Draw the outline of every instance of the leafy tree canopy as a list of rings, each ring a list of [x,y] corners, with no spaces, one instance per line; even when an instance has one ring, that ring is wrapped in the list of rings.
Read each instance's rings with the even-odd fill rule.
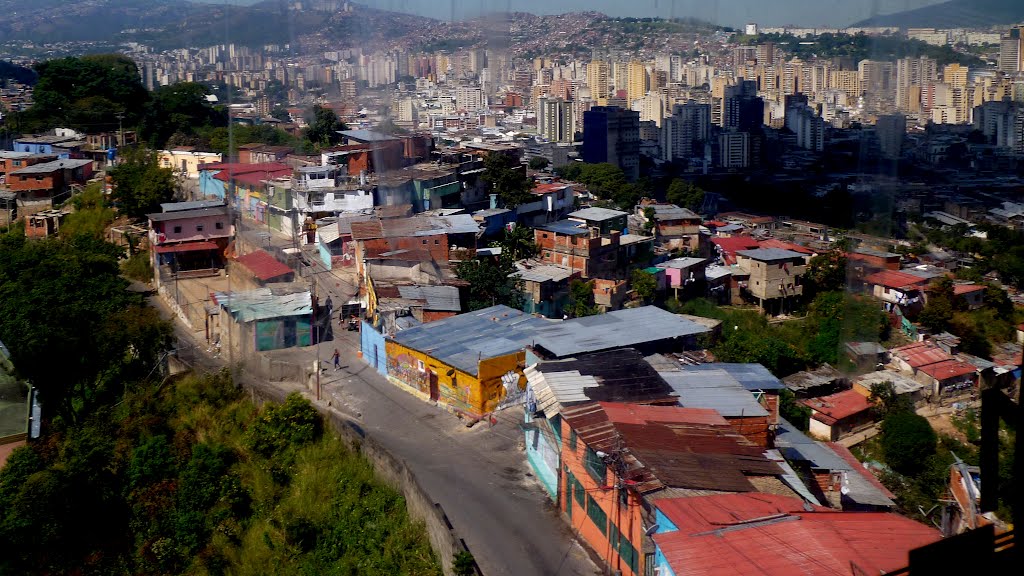
[[[227,117],[223,109],[214,108],[206,99],[210,89],[201,84],[188,82],[184,82],[160,87],[152,93],[150,101],[146,105],[140,127],[140,137],[156,149],[164,148],[171,136],[176,134],[194,136],[200,128],[227,126]]]
[[[533,200],[531,192],[533,185],[532,180],[526,176],[526,172],[514,157],[503,154],[492,153],[487,155],[484,162],[484,168],[483,179],[490,185],[492,193],[498,194],[505,206],[510,209]]]
[[[121,162],[109,171],[114,187],[112,196],[120,212],[134,218],[142,218],[148,213],[159,211],[159,205],[172,200],[176,186],[171,169],[160,167],[157,155],[153,152],[136,147],[123,156]]]
[[[523,305],[523,281],[513,275],[516,271],[513,258],[504,256],[497,258],[478,258],[459,262],[456,266],[456,276],[469,283],[469,298],[465,305],[469,311],[477,310],[501,304],[520,310]]]
[[[119,126],[118,114],[123,113],[123,126],[136,126],[149,99],[149,94],[141,83],[137,67],[133,61],[125,56],[106,54],[51,60],[40,63],[36,67],[39,79],[34,90],[34,103],[29,112],[38,129],[62,125],[84,131],[116,130]]]
[[[151,308],[144,307],[141,298],[126,291],[127,282],[120,277],[118,263],[121,249],[90,234],[28,242],[20,235],[8,234],[0,238],[0,338],[10,349],[13,363],[21,375],[38,387],[46,414],[72,420],[121,393],[130,378],[141,378],[150,371],[170,338],[170,329]]]
[[[705,193],[701,188],[686,180],[677,178],[672,180],[666,192],[666,200],[670,203],[698,212],[703,204]]]
[[[653,274],[641,269],[636,269],[631,274],[631,287],[637,297],[645,304],[650,303],[654,298],[657,288],[657,283]]]
[[[565,314],[570,317],[574,318],[595,315],[599,312],[594,300],[594,282],[575,279],[570,282],[570,287],[569,302],[565,309]]]
[[[307,119],[308,125],[303,136],[316,146],[321,147],[326,147],[339,143],[342,137],[338,132],[346,129],[346,127],[338,118],[332,109],[315,105]]]
[[[937,444],[937,436],[927,419],[911,411],[897,410],[889,413],[882,422],[882,437],[881,442],[886,462],[895,470],[904,474],[914,474],[923,468],[926,459],[935,453]]]

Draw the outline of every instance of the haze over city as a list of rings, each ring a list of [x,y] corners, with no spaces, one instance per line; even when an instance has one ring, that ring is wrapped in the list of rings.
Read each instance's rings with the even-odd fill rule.
[[[509,10],[533,13],[539,15],[592,10],[619,17],[690,17],[735,27],[747,22],[755,22],[769,26],[785,25],[842,27],[876,14],[886,14],[939,3],[946,0],[687,0],[638,0],[629,2],[620,0],[362,0],[364,4],[378,8],[443,19],[451,18],[453,3],[456,18],[471,18],[484,13]],[[260,0],[235,0],[227,3],[246,5],[256,3]],[[223,3],[216,0],[199,0],[211,3]]]

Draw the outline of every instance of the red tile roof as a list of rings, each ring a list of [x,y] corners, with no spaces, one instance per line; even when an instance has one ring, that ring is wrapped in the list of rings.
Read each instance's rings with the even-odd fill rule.
[[[570,184],[558,182],[559,183],[543,183],[537,184],[533,187],[532,192],[534,194],[544,194],[554,192],[568,188]]]
[[[710,239],[714,244],[722,250],[726,264],[735,264],[735,253],[740,250],[755,249],[759,247],[757,240],[749,236],[740,235],[729,237],[717,237]]]
[[[676,406],[657,406],[619,403],[599,402],[610,422],[620,424],[636,424],[641,425],[646,423],[728,425],[728,421],[713,409],[693,408],[687,408]]]
[[[219,163],[205,165],[203,170],[220,170],[213,178],[226,182],[231,179],[240,180],[240,177],[246,176],[248,180],[255,180],[255,181],[271,179],[291,175],[293,171],[291,167],[280,163],[241,164],[243,163]]]
[[[877,574],[896,570],[908,565],[908,551],[941,539],[938,531],[893,513],[867,512],[831,512],[818,508],[810,512],[802,511],[799,499],[778,497],[766,498],[764,494],[718,495],[689,498],[683,505],[691,512],[685,516],[666,514],[674,523],[678,520],[682,525],[679,530],[654,534],[653,539],[675,573],[700,576],[766,575],[771,576],[857,574]],[[664,511],[665,501],[656,501],[656,505]]]
[[[865,282],[869,284],[878,285],[890,288],[900,289],[913,288],[920,288],[928,283],[928,279],[903,272],[890,270],[886,270],[871,274],[865,278]]]
[[[277,260],[264,250],[259,250],[239,257],[238,256],[237,261],[249,270],[254,276],[263,281],[265,281],[288,274],[293,273],[293,269],[282,263]]]
[[[940,381],[975,373],[977,369],[974,365],[953,359],[943,361],[920,367],[920,371]]]
[[[861,394],[851,389],[831,395],[801,400],[799,401],[814,411],[812,417],[826,424],[831,425],[840,420],[863,412],[873,407],[872,403]]]
[[[772,238],[763,240],[759,243],[759,248],[776,248],[788,250],[800,253],[806,255],[812,255],[816,253],[805,246]]]
[[[983,285],[971,284],[957,284],[953,286],[954,295],[961,295],[979,291],[983,291],[987,288]]]
[[[912,368],[916,369],[925,366],[952,359],[952,358],[945,350],[930,342],[920,342],[906,345],[896,348],[891,351],[892,355],[902,360]]]

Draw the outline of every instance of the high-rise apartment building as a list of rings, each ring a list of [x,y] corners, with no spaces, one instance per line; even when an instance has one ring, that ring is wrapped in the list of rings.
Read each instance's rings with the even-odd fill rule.
[[[905,115],[899,114],[893,115],[884,115],[877,118],[875,129],[882,156],[891,159],[898,159],[902,151],[902,145],[906,132],[907,123]]]
[[[669,162],[692,157],[703,153],[704,144],[709,138],[711,122],[711,105],[690,101],[684,104],[677,104],[673,106],[672,114],[664,119],[661,131],[661,146],[662,158]]]
[[[542,97],[537,100],[537,133],[550,141],[557,142],[572,142],[574,138],[573,102],[560,97],[552,98]]]
[[[626,85],[627,95],[627,100],[631,103],[635,100],[643,97],[647,93],[649,84],[647,69],[643,62],[635,61],[631,61],[626,70],[628,76]]]
[[[1000,41],[1000,49],[998,63],[998,67],[999,71],[1011,74],[1024,70],[1024,26],[1016,26],[1003,35]]]
[[[607,62],[595,60],[590,62],[587,68],[587,83],[590,90],[591,98],[603,103],[609,96],[609,87],[610,83],[609,76],[609,66]]]
[[[923,55],[922,57],[909,57],[896,60],[896,105],[898,109],[906,111],[916,111],[921,109],[920,94],[920,87],[925,84],[937,80],[937,61]]]
[[[634,181],[639,178],[639,112],[611,106],[596,106],[584,113],[584,140],[582,148],[582,159],[588,163],[610,163],[619,166],[629,180]]]
[[[457,108],[472,113],[484,108],[486,104],[482,89],[478,86],[456,86],[454,97]]]
[[[747,132],[759,129],[763,123],[764,115],[764,102],[757,94],[756,81],[739,78],[739,83],[725,88],[723,101],[722,126],[726,128],[733,128]]]
[[[720,134],[718,138],[718,163],[720,167],[728,169],[735,169],[748,168],[750,165],[750,135],[745,132],[728,131]]]

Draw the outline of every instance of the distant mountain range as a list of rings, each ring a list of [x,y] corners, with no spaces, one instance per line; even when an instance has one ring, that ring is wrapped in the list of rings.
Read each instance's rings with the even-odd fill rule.
[[[872,17],[853,24],[857,27],[872,26],[897,26],[903,28],[984,28],[997,25],[1006,25],[1024,21],[1024,0],[951,0],[946,2],[912,10]]]
[[[126,29],[147,28],[161,28],[184,18],[190,11],[192,4],[176,0],[155,3],[151,0],[79,0],[75,1],[55,0],[0,0],[0,42],[11,40],[39,42],[90,41],[115,40],[118,34]]]

